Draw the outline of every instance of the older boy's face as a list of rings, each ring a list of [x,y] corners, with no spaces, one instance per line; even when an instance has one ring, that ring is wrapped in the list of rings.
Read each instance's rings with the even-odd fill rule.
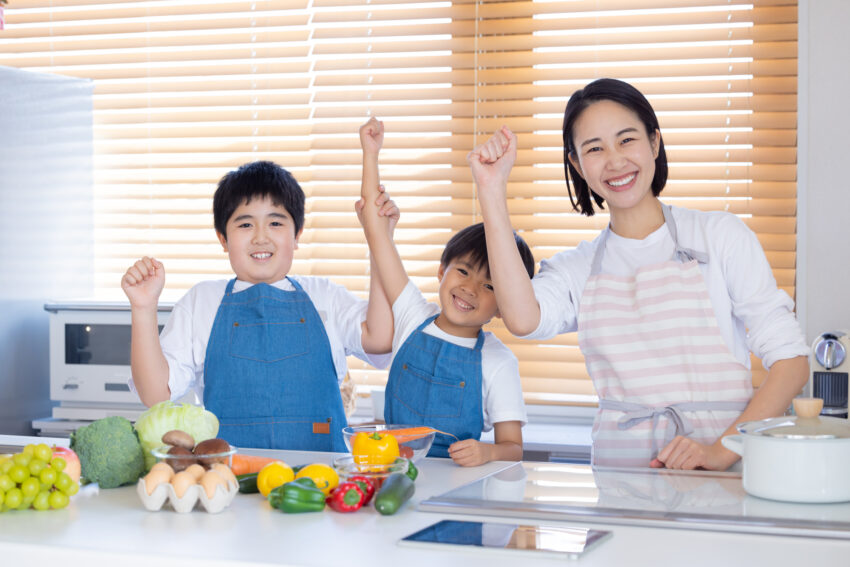
[[[274,204],[269,197],[261,199],[255,198],[249,202],[241,204],[231,216],[226,225],[226,236],[218,234],[219,239],[229,256],[230,263],[238,279],[252,283],[273,283],[284,278],[289,272],[300,235],[295,233],[295,224],[284,206]]]

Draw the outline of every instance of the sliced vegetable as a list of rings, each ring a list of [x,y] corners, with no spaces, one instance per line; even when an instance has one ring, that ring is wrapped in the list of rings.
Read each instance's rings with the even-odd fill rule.
[[[268,496],[268,500],[272,507],[286,513],[303,513],[320,511],[324,509],[326,496],[310,478],[302,477],[273,489]]]
[[[250,473],[257,473],[267,464],[279,460],[274,458],[240,454],[236,453],[231,458],[231,469],[235,475],[239,476],[240,475]]]
[[[358,484],[354,482],[345,482],[335,488],[326,499],[328,506],[335,511],[344,513],[353,512],[361,508],[365,502],[365,495]]]
[[[347,481],[356,483],[361,489],[364,495],[364,499],[362,506],[368,505],[375,493],[375,485],[370,479],[364,476],[352,476]]]
[[[376,510],[383,515],[390,515],[394,514],[401,508],[404,503],[412,497],[415,491],[415,486],[413,481],[404,473],[392,473],[385,481],[383,485],[376,495],[374,505]]]
[[[247,473],[236,476],[239,488],[239,492],[245,494],[260,493],[257,484],[257,478],[259,473],[253,472],[255,473]]]
[[[397,439],[392,435],[385,432],[380,432],[376,431],[371,434],[367,432],[360,432],[355,435],[352,441],[352,453],[354,461],[358,464],[389,464],[394,462],[399,456],[399,448]]]

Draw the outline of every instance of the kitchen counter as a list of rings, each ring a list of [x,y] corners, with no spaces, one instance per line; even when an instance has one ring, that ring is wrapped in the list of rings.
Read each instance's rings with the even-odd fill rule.
[[[230,507],[215,516],[199,510],[181,516],[167,506],[159,512],[147,512],[142,506],[133,486],[98,491],[84,488],[67,509],[47,512],[19,511],[0,513],[0,554],[4,565],[61,560],[66,564],[141,566],[176,564],[183,566],[204,565],[402,565],[409,567],[462,564],[466,567],[498,567],[529,563],[529,559],[505,553],[422,549],[397,546],[397,540],[442,518],[473,519],[504,523],[544,523],[612,530],[613,536],[579,560],[581,565],[653,565],[845,565],[850,563],[850,542],[841,540],[746,534],[624,525],[589,524],[577,521],[533,520],[426,512],[417,509],[418,503],[510,467],[512,463],[498,462],[475,468],[461,468],[444,459],[423,459],[414,497],[396,516],[381,516],[371,507],[349,515],[329,511],[291,516],[274,510],[258,495],[237,495]],[[293,465],[332,461],[333,455],[327,453],[250,451],[255,454],[274,455]],[[556,559],[535,560],[534,565],[556,564]]]

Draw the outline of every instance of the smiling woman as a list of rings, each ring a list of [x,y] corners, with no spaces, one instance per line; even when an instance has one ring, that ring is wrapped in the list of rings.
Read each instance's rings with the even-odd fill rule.
[[[211,233],[211,194],[222,173],[250,160],[272,159],[290,170],[307,191],[311,212],[293,259],[293,272],[326,276],[365,297],[369,266],[366,245],[350,206],[359,189],[358,127],[371,112],[384,118],[389,132],[382,155],[382,180],[405,213],[395,234],[399,249],[413,280],[433,299],[439,286],[433,272],[443,246],[453,232],[479,220],[464,154],[504,123],[518,133],[521,145],[509,190],[512,220],[539,260],[592,237],[608,223],[607,210],[590,219],[569,213],[561,162],[560,132],[554,127],[571,92],[598,75],[625,78],[645,92],[657,110],[669,152],[671,177],[663,199],[689,208],[732,211],[759,235],[780,287],[794,295],[796,187],[796,6],[784,0],[719,2],[715,0],[531,2],[458,2],[436,1],[361,4],[342,0],[198,3],[192,0],[119,2],[17,0],[6,8],[7,26],[0,38],[0,65],[92,79],[95,91],[96,211],[95,295],[120,298],[117,281],[130,260],[149,254],[172,262],[165,297],[173,300],[199,280],[226,277],[232,270]],[[539,343],[519,343],[496,321],[490,327],[520,359],[525,398],[533,404],[596,403],[575,334]],[[352,359],[352,374],[362,388],[382,384],[386,375]]]

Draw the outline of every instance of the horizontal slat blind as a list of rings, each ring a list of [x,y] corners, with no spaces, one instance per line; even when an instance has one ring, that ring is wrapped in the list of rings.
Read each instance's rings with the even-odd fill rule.
[[[167,263],[167,299],[175,299],[200,279],[229,277],[230,267],[211,230],[211,195],[220,176],[242,163],[268,158],[290,169],[308,193],[308,220],[292,272],[327,276],[365,297],[368,283],[368,249],[351,207],[359,192],[360,156],[357,128],[373,113],[386,121],[387,135],[381,158],[382,180],[403,211],[396,239],[411,278],[434,300],[441,248],[453,232],[480,219],[464,155],[504,123],[519,134],[519,153],[509,189],[513,223],[532,246],[537,261],[596,236],[608,221],[604,213],[588,219],[572,212],[564,185],[559,131],[563,110],[570,93],[596,77],[611,76],[627,80],[646,93],[659,115],[671,165],[669,183],[662,196],[667,203],[708,210],[727,210],[740,215],[759,236],[780,286],[794,295],[796,186],[796,1],[655,0],[465,1],[255,0],[68,1],[16,0],[6,11],[7,28],[0,33],[0,65],[93,79],[95,87],[96,296],[122,298],[118,285],[123,270],[138,256],[152,253]],[[538,403],[595,403],[595,397],[573,334],[540,343],[514,340],[496,320],[490,326],[519,356],[527,400]],[[386,375],[352,359],[352,376],[364,387],[383,383]]]

